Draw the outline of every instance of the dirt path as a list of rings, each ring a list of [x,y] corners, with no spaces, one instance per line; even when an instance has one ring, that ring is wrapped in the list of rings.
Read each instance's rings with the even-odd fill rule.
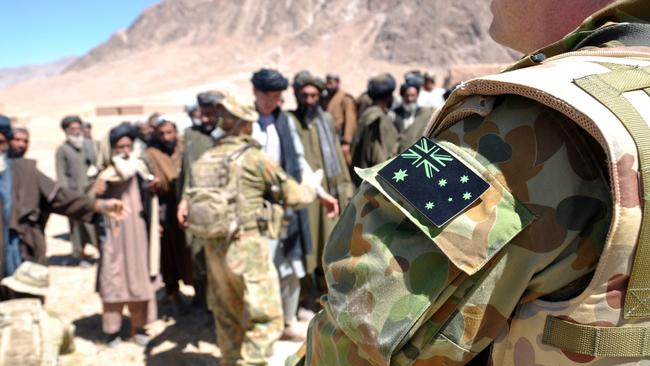
[[[127,341],[111,349],[104,346],[101,328],[101,302],[95,290],[96,265],[86,268],[68,266],[64,263],[70,260],[71,247],[66,235],[68,231],[67,219],[55,215],[50,218],[46,232],[47,236],[51,289],[46,302],[47,309],[76,325],[76,352],[61,357],[60,361],[62,365],[186,365],[219,365],[218,359],[220,355],[219,349],[214,345],[216,341],[212,316],[208,312],[192,309],[188,314],[175,317],[171,316],[171,309],[163,304],[159,305],[159,319],[149,326],[149,333],[152,337],[152,344],[147,350]],[[275,353],[270,362],[271,365],[282,365],[285,358],[299,348],[299,343],[278,341],[275,346]],[[191,289],[183,288],[185,295],[191,296]],[[127,331],[126,323],[122,333]],[[307,324],[300,324],[305,330]]]

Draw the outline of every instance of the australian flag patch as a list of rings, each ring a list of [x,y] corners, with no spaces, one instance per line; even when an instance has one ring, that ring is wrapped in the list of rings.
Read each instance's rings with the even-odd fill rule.
[[[437,144],[426,137],[422,137],[419,141],[399,155],[379,171],[379,175],[383,181],[389,185],[397,192],[415,209],[437,227],[441,227],[477,200],[491,185],[475,173],[459,159]]]

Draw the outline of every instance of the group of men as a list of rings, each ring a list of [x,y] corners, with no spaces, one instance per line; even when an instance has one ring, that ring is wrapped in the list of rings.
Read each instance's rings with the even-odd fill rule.
[[[144,326],[157,317],[156,278],[162,278],[168,300],[177,311],[187,310],[179,289],[180,281],[195,288],[195,305],[208,307],[214,315],[223,364],[264,363],[276,339],[305,340],[296,325],[298,318],[309,319],[320,309],[318,299],[326,290],[322,262],[323,248],[341,210],[356,190],[351,177],[352,152],[359,144],[358,115],[372,114],[373,106],[362,112],[354,98],[340,88],[338,75],[328,74],[325,81],[304,70],[295,75],[291,84],[298,107],[291,111],[282,110],[283,92],[291,87],[288,79],[276,70],[262,69],[251,75],[253,104],[227,93],[209,91],[197,95],[198,108],[188,109],[192,124],[181,132],[173,118],[154,114],[142,123],[125,122],[111,129],[106,137],[96,142],[92,137],[92,126],[74,114],[60,120],[65,139],[55,154],[57,184],[36,173],[50,193],[44,197],[50,211],[69,215],[72,258],[83,267],[91,264],[85,245],[96,246],[100,252],[97,286],[103,304],[102,327],[109,347],[121,343],[122,310],[128,306],[131,319],[130,340],[145,346],[149,339]],[[231,168],[219,172],[220,159],[239,149],[242,156],[225,162],[242,164],[237,191],[246,196],[239,207],[238,230],[227,238],[206,237],[192,229],[193,192],[233,180]],[[418,74],[415,79],[406,78],[402,93],[403,103],[381,109],[391,120],[393,138],[414,138],[402,133],[414,125],[427,123],[418,117],[417,95],[426,78]],[[45,264],[45,241],[32,243],[8,229],[4,249],[4,275],[10,277],[24,263]],[[15,127],[5,136],[9,145],[5,159],[17,167],[33,164],[23,158],[30,142],[27,129]],[[48,217],[25,218],[38,222],[36,238],[43,238],[42,229]],[[56,206],[58,195],[81,203]],[[397,153],[397,147],[385,145],[387,158]],[[13,196],[4,188],[3,202],[11,202]],[[386,138],[374,135],[373,143]],[[24,178],[24,171],[13,179]],[[367,121],[366,130],[375,122]]]
[[[416,72],[406,73],[397,104],[395,79],[386,73],[370,79],[366,94],[356,101],[339,88],[339,77],[330,73],[324,81],[305,70],[295,75],[292,85],[298,108],[284,112],[282,95],[290,83],[278,70],[261,69],[251,76],[253,103],[237,95],[215,91],[198,94],[199,115],[180,137],[174,122],[158,115],[138,127],[127,123],[114,128],[96,154],[96,169],[82,169],[92,188],[81,193],[59,188],[25,159],[2,155],[0,162],[0,198],[3,205],[3,274],[10,275],[24,261],[43,262],[43,217],[31,218],[33,211],[13,209],[16,204],[39,205],[87,222],[95,212],[104,212],[103,231],[98,285],[104,305],[103,327],[114,345],[123,307],[130,307],[133,340],[144,345],[148,339],[143,325],[156,315],[151,279],[161,273],[171,299],[178,293],[178,280],[194,284],[198,299],[213,312],[222,365],[265,365],[277,338],[300,339],[294,327],[296,318],[323,307],[311,320],[306,343],[287,364],[308,365],[549,364],[640,364],[648,362],[650,238],[647,197],[650,130],[647,125],[650,82],[650,7],[647,0],[577,0],[573,2],[494,0],[491,34],[501,42],[528,54],[505,73],[468,82],[456,90],[425,131],[440,93],[432,91],[433,78]],[[66,118],[63,124],[71,149],[83,150],[76,119]],[[13,135],[0,119],[0,151]],[[535,15],[530,22],[521,16],[524,10]]]

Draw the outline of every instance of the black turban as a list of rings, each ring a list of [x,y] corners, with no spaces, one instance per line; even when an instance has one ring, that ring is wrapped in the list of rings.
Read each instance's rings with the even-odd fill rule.
[[[423,86],[425,79],[421,72],[416,70],[408,72],[404,75],[405,83],[409,86],[413,86],[419,89]]]
[[[263,68],[253,74],[251,81],[256,89],[263,92],[282,91],[286,90],[288,87],[288,80],[280,73],[276,70]]]
[[[197,104],[200,106],[216,106],[224,98],[224,94],[218,91],[208,91],[206,92],[202,92],[197,95]]]
[[[370,79],[368,83],[367,92],[370,98],[374,100],[380,100],[385,98],[392,94],[396,87],[396,83],[394,78],[390,74],[386,73],[374,77]]]
[[[137,135],[136,128],[128,122],[122,122],[121,124],[114,128],[110,130],[109,135],[109,139],[111,147],[114,147],[118,140],[124,137],[128,137],[134,140]]]
[[[4,115],[0,115],[0,134],[4,135],[7,140],[11,139],[13,136],[10,119]]]
[[[419,94],[420,90],[420,88],[418,85],[406,82],[407,83],[403,83],[400,87],[400,95],[403,96],[409,88],[413,87],[417,89]]]
[[[78,124],[83,125],[82,121],[78,116],[74,115],[64,117],[61,121],[61,128],[64,130],[68,128],[70,124],[75,123],[80,123]]]

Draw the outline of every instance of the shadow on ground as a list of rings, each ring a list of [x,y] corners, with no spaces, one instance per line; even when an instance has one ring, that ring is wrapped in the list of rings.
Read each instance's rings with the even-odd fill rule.
[[[100,314],[93,314],[93,315],[78,319],[73,322],[75,329],[75,334],[76,336],[96,343],[104,341],[104,336],[102,332],[102,322]]]
[[[214,330],[214,322],[211,313],[203,309],[191,307],[181,315],[174,314],[174,324],[166,327],[164,331],[153,338],[145,351],[145,362],[147,366],[180,365],[204,365],[214,366],[219,365],[218,359],[210,353],[201,353],[201,343],[213,345],[217,342]],[[162,316],[170,313],[165,305],[161,304],[159,310]],[[155,349],[162,345],[164,350],[159,352]]]

